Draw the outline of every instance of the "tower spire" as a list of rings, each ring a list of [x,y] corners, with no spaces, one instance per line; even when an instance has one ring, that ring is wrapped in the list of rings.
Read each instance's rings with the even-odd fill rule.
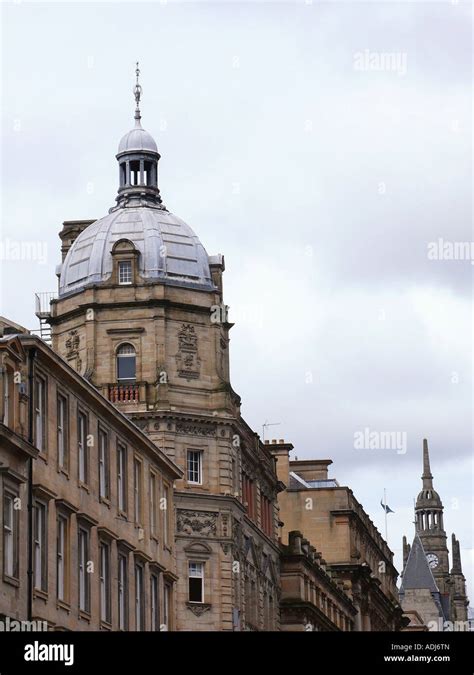
[[[133,91],[136,103],[135,116],[134,114],[135,122],[135,127],[141,127],[141,114],[139,106],[142,92],[142,88],[139,82],[140,71],[139,66],[138,60],[136,63],[136,67],[135,71],[136,75],[136,82]]]
[[[460,544],[456,537],[454,533],[452,535],[452,562],[453,560],[452,569],[452,573],[457,573],[462,574],[462,570],[460,550]]]
[[[428,443],[427,439],[423,439],[423,473],[422,477],[424,489],[433,489],[433,477],[431,473],[430,466]]]

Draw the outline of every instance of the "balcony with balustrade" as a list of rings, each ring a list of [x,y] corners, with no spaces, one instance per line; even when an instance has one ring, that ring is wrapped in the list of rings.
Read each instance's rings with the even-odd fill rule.
[[[103,388],[103,394],[108,400],[117,405],[132,405],[145,404],[146,400],[146,382],[128,382],[130,383],[118,382],[120,383],[106,384]]]

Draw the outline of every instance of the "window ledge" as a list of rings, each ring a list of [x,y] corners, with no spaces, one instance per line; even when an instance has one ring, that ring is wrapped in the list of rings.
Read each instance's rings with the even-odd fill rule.
[[[82,489],[88,493],[90,493],[90,489],[88,485],[89,484],[84,483],[80,481],[78,482],[78,486],[81,490]]]
[[[185,486],[187,489],[196,491],[197,492],[209,492],[210,488],[209,489],[209,485],[200,483],[194,483],[187,481],[186,480]]]
[[[15,577],[13,577],[5,573],[3,577],[4,582],[16,587],[19,587],[20,585],[19,579]]]
[[[34,588],[34,598],[37,599],[47,602],[48,600],[48,592],[44,590],[38,588]]]
[[[106,506],[110,509],[111,507],[111,503],[109,499],[105,497],[99,497],[99,501],[100,503],[105,505]]]
[[[57,609],[61,609],[65,610],[69,615],[70,611],[70,604],[66,601],[61,600],[57,600],[57,601],[56,605]]]

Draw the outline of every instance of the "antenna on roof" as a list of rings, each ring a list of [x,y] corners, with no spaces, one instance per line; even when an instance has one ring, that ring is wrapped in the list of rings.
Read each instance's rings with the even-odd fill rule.
[[[276,423],[269,423],[267,419],[264,424],[262,426],[262,441],[265,442],[265,430],[267,427],[280,425],[281,424],[280,422]]]

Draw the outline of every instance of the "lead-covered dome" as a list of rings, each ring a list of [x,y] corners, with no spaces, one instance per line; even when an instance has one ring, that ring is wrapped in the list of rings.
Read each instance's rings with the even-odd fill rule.
[[[137,65],[134,93],[136,102],[135,127],[124,136],[120,142],[117,157],[119,165],[119,183],[117,205],[104,217],[87,226],[72,244],[60,269],[59,296],[79,291],[88,286],[109,281],[113,271],[113,249],[115,244],[123,239],[131,242],[138,253],[137,269],[139,277],[145,282],[152,281],[211,290],[215,288],[211,278],[208,255],[195,233],[184,221],[169,212],[162,203],[158,183],[158,162],[160,158],[154,138],[141,127],[141,115],[139,105],[142,89],[138,82],[139,70]]]
[[[139,252],[138,261],[138,272],[145,281],[156,281],[175,285],[193,287],[211,290],[215,287],[212,282],[209,265],[209,259],[205,249],[192,229],[178,217],[163,209],[141,206],[134,208],[118,208],[90,225],[82,231],[70,248],[60,271],[59,294],[61,296],[81,290],[87,286],[109,280],[112,273],[112,250],[115,243],[123,239],[131,241]]]
[[[117,155],[126,152],[140,152],[144,151],[149,152],[158,153],[157,145],[151,134],[140,126],[136,126],[124,135],[120,141]]]

